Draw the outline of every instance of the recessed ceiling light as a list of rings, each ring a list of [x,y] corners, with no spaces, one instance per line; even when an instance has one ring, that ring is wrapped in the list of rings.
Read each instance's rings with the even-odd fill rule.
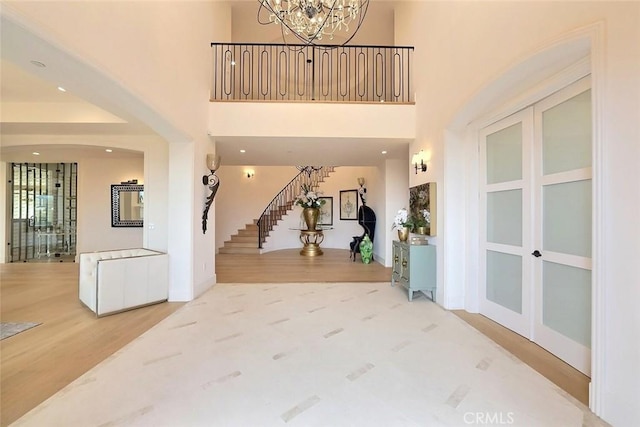
[[[383,154],[387,154],[387,152],[388,151],[384,150],[380,153]]]
[[[66,92],[66,88],[65,90],[64,88],[60,86],[59,85],[57,89],[62,92]]]
[[[247,151],[245,149],[241,149],[240,151],[241,153],[245,153]]]
[[[40,153],[38,152],[34,152],[31,154],[36,155],[40,155]]]
[[[113,152],[113,150],[111,149],[105,149],[105,151],[109,153]]]
[[[33,60],[31,60],[30,63],[35,66],[38,67],[43,68],[47,66],[43,63],[39,61]]]

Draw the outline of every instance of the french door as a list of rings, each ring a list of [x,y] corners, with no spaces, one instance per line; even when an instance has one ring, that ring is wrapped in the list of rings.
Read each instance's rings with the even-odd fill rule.
[[[484,280],[484,287],[481,300],[481,312],[501,324],[526,337],[531,335],[532,306],[531,301],[531,264],[527,261],[532,243],[532,202],[530,153],[532,149],[533,115],[532,108],[527,108],[484,129],[481,133],[480,145],[481,163],[484,167],[483,180],[481,187],[481,204],[485,219],[480,231],[482,245],[481,256],[481,276]]]
[[[590,81],[584,79],[540,101],[534,105],[487,127],[480,132],[481,174],[481,207],[484,218],[481,222],[481,313],[537,343],[586,374],[590,375],[591,299],[591,227],[592,217],[591,154],[592,138]]]

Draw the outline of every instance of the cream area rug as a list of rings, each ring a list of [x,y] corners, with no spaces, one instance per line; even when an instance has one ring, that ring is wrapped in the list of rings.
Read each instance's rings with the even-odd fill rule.
[[[586,407],[453,314],[421,295],[409,302],[406,290],[386,283],[322,283],[266,284],[219,284],[183,307],[20,419],[13,426],[212,427],[454,427],[458,426],[591,427],[604,425]]]
[[[27,322],[0,322],[0,339],[3,340],[37,326],[41,323]]]

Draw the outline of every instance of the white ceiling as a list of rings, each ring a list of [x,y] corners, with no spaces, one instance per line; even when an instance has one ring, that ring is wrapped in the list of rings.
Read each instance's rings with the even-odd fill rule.
[[[2,147],[2,160],[7,162],[24,163],[38,163],[42,162],[51,163],[57,163],[76,162],[83,158],[116,158],[120,159],[129,158],[143,158],[143,153],[139,151],[114,148],[109,148],[112,152],[107,152],[105,147],[91,146],[84,146],[61,144],[39,144],[41,145],[16,146]]]
[[[143,135],[155,132],[132,115],[117,108],[108,108],[109,102],[100,102],[101,108],[92,100],[102,101],[105,92],[97,93],[96,84],[77,84],[81,81],[87,82],[104,77],[89,74],[97,71],[84,66],[46,41],[7,20],[3,14],[0,59],[0,89],[1,135]],[[287,165],[320,164],[340,166],[368,166],[379,165],[384,159],[397,158],[407,158],[409,140],[343,139],[287,138],[243,138],[216,138],[217,150],[226,165]],[[3,160],[14,161],[9,158],[28,157],[35,150],[32,146],[14,147],[10,150],[3,144],[1,151]],[[36,119],[32,118],[34,108],[15,108],[21,104],[30,104],[46,110]],[[33,60],[45,63],[45,68],[31,64]],[[87,153],[104,153],[87,146]],[[67,88],[66,92],[58,91],[58,85]],[[40,146],[37,151],[46,152],[46,146]],[[66,70],[63,74],[56,74],[55,70]],[[76,119],[86,115],[93,119]],[[65,121],[60,117],[75,117]],[[203,94],[203,99],[207,100],[208,94]],[[83,150],[77,146],[72,150]]]
[[[404,159],[408,158],[409,139],[396,139],[392,140],[382,139],[330,138],[279,138],[271,137],[253,138],[235,137],[216,138],[216,147],[222,158],[222,164],[245,165],[269,165],[273,166],[294,165],[366,166],[373,166],[378,165],[388,159]]]

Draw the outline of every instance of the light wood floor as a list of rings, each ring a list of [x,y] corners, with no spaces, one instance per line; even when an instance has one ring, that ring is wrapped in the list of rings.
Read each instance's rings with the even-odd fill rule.
[[[3,322],[41,322],[39,326],[0,341],[0,426],[8,425],[120,349],[181,306],[181,303],[168,303],[155,305],[98,319],[78,300],[78,264],[68,263],[16,263],[0,265],[0,317]]]
[[[323,249],[324,255],[316,257],[299,256],[300,249],[287,249],[258,255],[230,254],[217,254],[216,259],[216,274],[218,283],[266,283],[277,282],[281,283],[294,282],[377,282],[390,281],[391,275],[391,268],[387,268],[376,262],[365,264],[361,262],[359,254],[357,262],[350,261],[349,250]]]
[[[181,303],[168,303],[151,306],[98,319],[79,302],[77,294],[78,265],[73,263],[0,264],[1,321],[42,322],[39,326],[0,342],[1,359],[0,364],[0,426],[8,425],[137,337],[180,307]],[[216,256],[217,283],[354,282],[390,282],[391,270],[377,263],[366,265],[359,261],[351,263],[348,250],[326,250],[323,256],[311,258],[299,256],[299,250],[283,250],[260,255],[220,254]],[[587,404],[588,378],[529,341],[482,316],[455,310],[456,314],[528,364],[579,400]]]

